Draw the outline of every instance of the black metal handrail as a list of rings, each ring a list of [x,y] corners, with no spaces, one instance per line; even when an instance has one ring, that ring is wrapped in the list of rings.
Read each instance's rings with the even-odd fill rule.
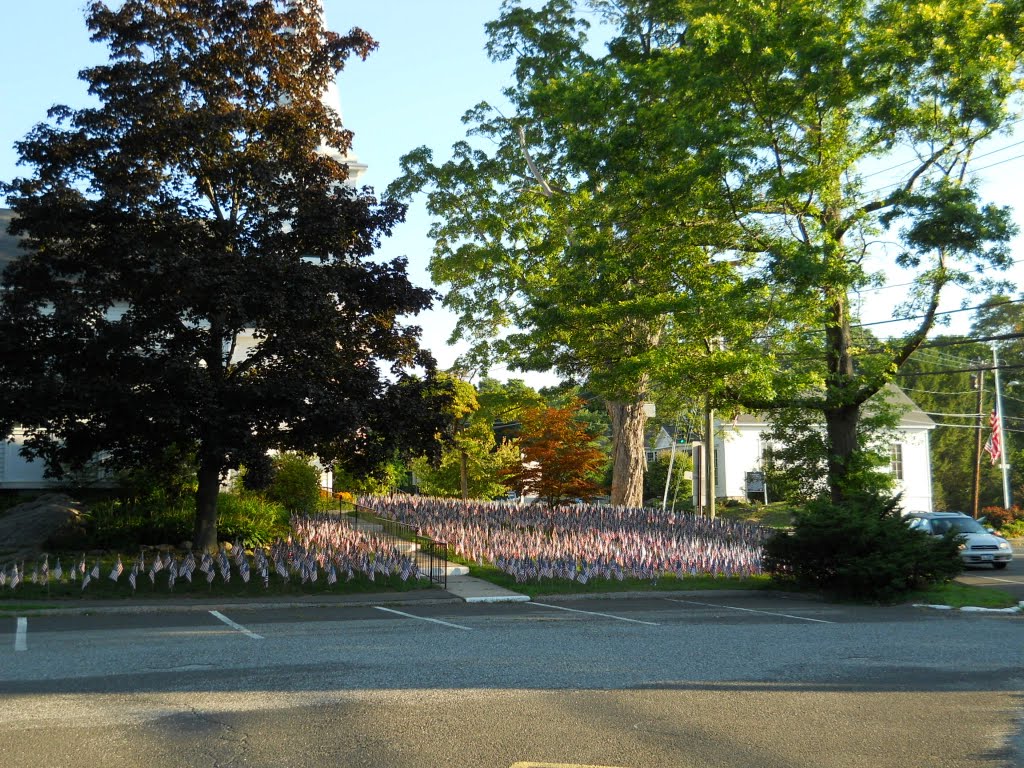
[[[357,522],[363,520],[380,526],[382,537],[386,540],[414,543],[416,565],[420,571],[426,573],[430,581],[446,589],[447,585],[448,562],[447,558],[448,546],[446,542],[419,535],[412,526],[376,514],[371,508],[355,504],[354,511],[348,514]]]

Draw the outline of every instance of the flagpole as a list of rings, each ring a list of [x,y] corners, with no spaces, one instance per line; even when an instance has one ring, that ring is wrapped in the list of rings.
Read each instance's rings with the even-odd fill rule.
[[[1000,463],[1002,479],[1004,508],[1009,509],[1012,503],[1009,474],[1010,467],[1007,462],[1008,448],[1003,421],[1003,410],[1001,389],[1000,372],[997,348],[994,344],[992,347],[997,419],[999,433]]]

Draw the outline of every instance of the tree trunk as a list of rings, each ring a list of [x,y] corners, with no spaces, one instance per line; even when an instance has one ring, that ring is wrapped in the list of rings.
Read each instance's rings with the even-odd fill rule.
[[[200,466],[198,472],[198,486],[196,494],[196,516],[193,540],[193,546],[197,551],[213,553],[217,551],[218,544],[217,529],[217,501],[220,484],[220,467],[213,462],[205,459]]]
[[[646,418],[643,400],[631,403],[607,402],[606,407],[611,421],[613,462],[611,504],[634,507],[643,506],[643,482],[646,463],[645,458],[644,433]]]
[[[858,405],[849,405],[836,408],[826,409],[824,413],[826,424],[829,484],[831,500],[835,504],[841,503],[847,496],[848,481],[851,468],[851,460],[858,449],[857,427],[860,409]]]
[[[828,455],[828,479],[831,499],[834,504],[840,503],[847,497],[848,481],[853,459],[858,450],[857,426],[860,414],[860,404],[854,399],[855,373],[852,352],[852,340],[846,301],[844,295],[832,298],[831,306],[832,321],[826,329],[828,376],[826,380],[826,407],[823,414],[825,418]]]

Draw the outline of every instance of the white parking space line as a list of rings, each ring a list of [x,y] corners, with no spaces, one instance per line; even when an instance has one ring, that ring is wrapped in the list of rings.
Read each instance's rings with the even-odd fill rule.
[[[978,578],[983,578],[988,580],[997,582],[1014,584],[1019,585],[1024,584],[1024,579],[1010,579],[995,577],[987,576],[983,576]]]
[[[16,630],[14,645],[14,651],[27,651],[27,617],[17,617]]]
[[[669,598],[663,598],[670,602],[697,605],[708,607],[721,608],[738,611],[789,618],[797,620],[819,623],[835,624],[836,622],[805,617],[781,613],[770,612],[732,606]]]
[[[463,630],[472,631],[472,628],[432,618],[418,616],[386,607],[379,606],[375,606],[376,609],[409,618],[435,623],[446,626]]]
[[[633,619],[610,614],[569,608],[562,606],[532,602],[527,604],[530,605],[560,610],[603,617],[621,621],[646,625],[651,626],[661,626],[656,623]]]
[[[262,636],[251,631],[239,624],[233,621],[216,610],[211,610],[209,613],[230,627],[244,634],[253,639],[259,640],[264,639]]]

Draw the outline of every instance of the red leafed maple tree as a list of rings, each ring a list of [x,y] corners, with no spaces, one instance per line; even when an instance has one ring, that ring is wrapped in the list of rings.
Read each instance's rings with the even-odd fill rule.
[[[606,455],[595,445],[595,436],[589,430],[588,425],[576,418],[581,404],[577,401],[563,408],[539,407],[524,411],[520,419],[521,431],[519,442],[523,460],[522,465],[508,472],[506,476],[522,495],[535,495],[553,506],[567,498],[591,498],[604,490],[594,478],[606,461]]]

